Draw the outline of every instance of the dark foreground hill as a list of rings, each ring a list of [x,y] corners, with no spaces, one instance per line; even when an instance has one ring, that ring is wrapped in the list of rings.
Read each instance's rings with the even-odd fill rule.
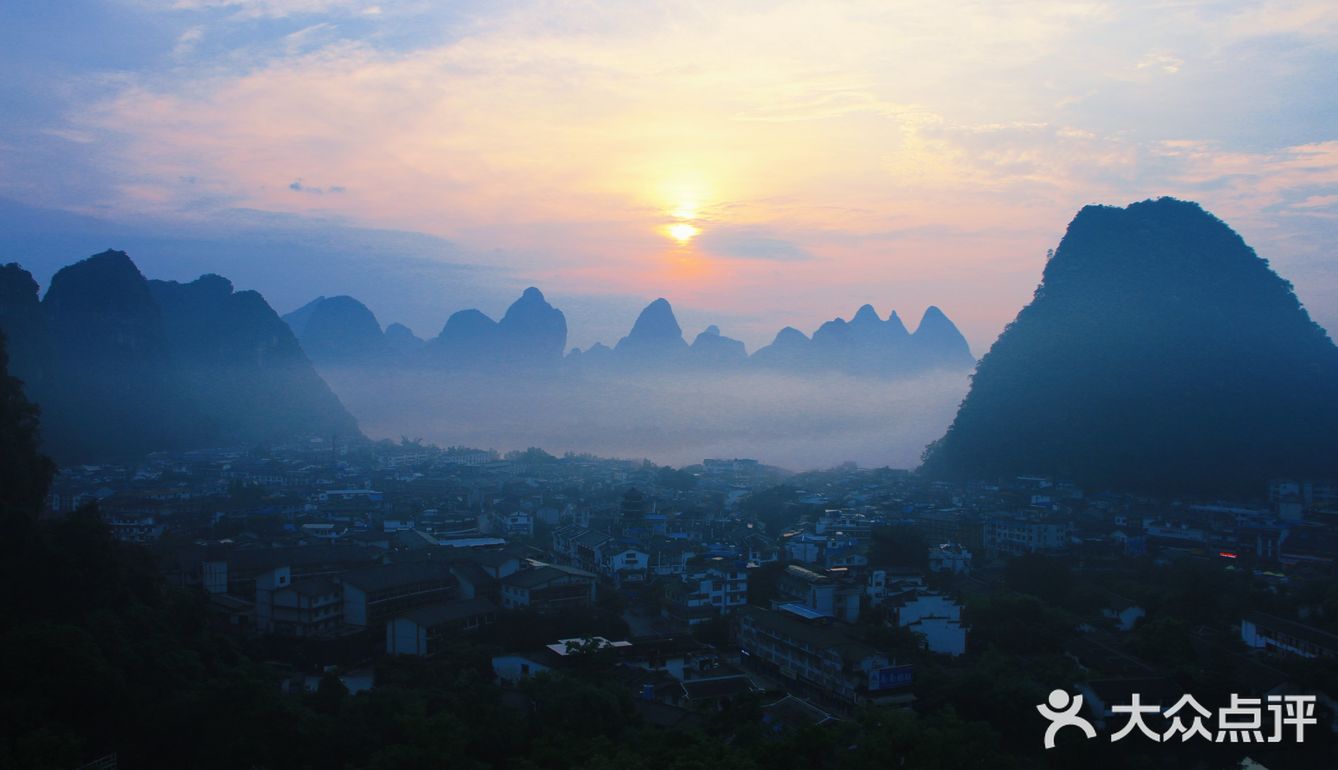
[[[1230,227],[1192,203],[1165,198],[1119,208],[1093,205],[1080,210],[1048,265],[1032,302],[1022,310],[980,362],[969,393],[947,433],[924,452],[924,471],[947,477],[991,478],[1018,473],[1047,473],[1095,486],[1169,493],[1258,493],[1271,476],[1330,476],[1338,466],[1338,349],[1304,310],[1287,284]]]

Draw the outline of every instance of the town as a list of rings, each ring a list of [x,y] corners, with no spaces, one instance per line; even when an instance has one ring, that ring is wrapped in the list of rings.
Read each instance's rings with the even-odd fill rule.
[[[377,687],[397,660],[450,658],[464,648],[487,653],[495,685],[523,709],[526,681],[542,675],[574,675],[595,665],[628,689],[640,720],[665,727],[700,725],[747,702],[774,732],[838,724],[868,707],[919,708],[945,701],[1030,750],[1041,740],[1033,707],[1052,686],[1084,694],[1087,719],[1104,726],[1133,692],[1170,703],[1186,693],[1224,701],[1226,693],[1309,693],[1320,699],[1323,733],[1338,731],[1338,683],[1330,675],[1338,647],[1338,595],[1332,588],[1338,541],[1338,484],[1278,479],[1251,500],[1168,500],[1081,489],[1062,480],[1030,475],[987,484],[929,481],[911,472],[848,466],[796,474],[746,459],[712,459],[679,470],[643,461],[438,447],[411,440],[371,442],[327,437],[268,447],[153,454],[134,464],[65,467],[52,485],[46,517],[62,517],[91,504],[115,538],[149,548],[168,582],[205,596],[211,626],[256,651],[288,693],[314,693],[335,683],[344,697]]]

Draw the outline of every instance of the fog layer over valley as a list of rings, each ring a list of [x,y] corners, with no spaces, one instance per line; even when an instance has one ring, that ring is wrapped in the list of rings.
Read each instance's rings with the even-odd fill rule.
[[[915,467],[926,444],[942,435],[967,389],[969,371],[937,371],[891,381],[832,373],[794,375],[763,371],[624,374],[613,379],[569,372],[544,376],[373,369],[349,366],[322,366],[320,372],[371,439],[420,438],[430,443],[510,450],[536,446],[553,453],[585,452],[606,456],[647,458],[661,464],[686,465],[711,457],[751,457],[768,464],[799,470],[853,461],[865,466]]]

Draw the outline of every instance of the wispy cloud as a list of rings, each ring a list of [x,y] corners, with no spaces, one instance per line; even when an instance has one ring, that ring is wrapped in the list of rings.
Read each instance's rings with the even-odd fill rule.
[[[161,53],[190,62],[141,69],[102,67],[64,78],[98,97],[67,106],[43,133],[66,149],[79,140],[88,169],[42,178],[12,152],[0,151],[0,189],[63,185],[65,198],[129,215],[243,207],[432,233],[564,290],[675,295],[691,307],[736,303],[762,309],[780,295],[807,322],[819,322],[853,293],[875,285],[901,307],[962,300],[973,344],[982,345],[1030,293],[1042,257],[1078,205],[1176,194],[1194,197],[1241,228],[1279,263],[1312,261],[1315,240],[1284,239],[1279,222],[1326,223],[1338,188],[1338,87],[1338,10],[1323,2],[1186,4],[1023,0],[1015,3],[747,2],[607,4],[596,14],[539,1],[451,4],[345,0],[137,0],[176,31]],[[666,223],[687,217],[703,230],[691,245],[678,248],[661,235]],[[773,320],[763,320],[754,338],[775,332]],[[1338,319],[1338,294],[1325,301]]]

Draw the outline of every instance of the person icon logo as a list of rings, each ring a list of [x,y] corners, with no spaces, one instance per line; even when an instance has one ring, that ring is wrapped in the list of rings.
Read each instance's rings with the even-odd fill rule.
[[[1078,715],[1083,703],[1083,695],[1071,695],[1062,689],[1055,689],[1049,694],[1046,704],[1038,704],[1036,707],[1040,714],[1051,722],[1044,735],[1044,748],[1049,749],[1055,748],[1055,735],[1062,727],[1071,726],[1081,729],[1088,740],[1096,736],[1096,731],[1089,721]]]

